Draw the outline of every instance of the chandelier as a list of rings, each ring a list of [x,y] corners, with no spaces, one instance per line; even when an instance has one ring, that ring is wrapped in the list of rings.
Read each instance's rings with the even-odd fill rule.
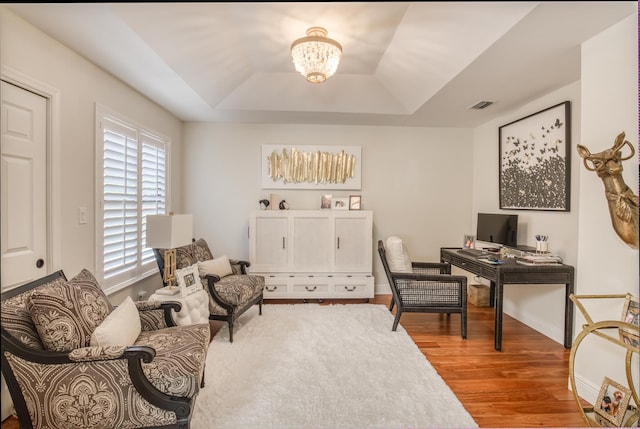
[[[328,33],[323,27],[311,27],[306,31],[307,36],[298,39],[293,42],[291,46],[291,54],[296,70],[302,74],[310,83],[321,83],[333,75],[336,71],[342,55],[342,46],[334,40],[326,37]]]

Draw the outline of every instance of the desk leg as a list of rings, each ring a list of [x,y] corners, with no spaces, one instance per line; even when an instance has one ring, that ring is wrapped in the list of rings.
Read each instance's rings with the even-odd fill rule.
[[[495,282],[491,281],[490,284],[490,289],[489,306],[491,307],[495,307]]]
[[[496,351],[501,351],[502,337],[502,330],[503,308],[503,284],[500,282],[495,282],[495,316],[494,337],[495,335],[494,347]]]
[[[564,343],[564,347],[568,349],[572,348],[573,332],[573,309],[574,311],[573,303],[570,298],[570,296],[574,291],[573,281],[566,284],[565,310]]]

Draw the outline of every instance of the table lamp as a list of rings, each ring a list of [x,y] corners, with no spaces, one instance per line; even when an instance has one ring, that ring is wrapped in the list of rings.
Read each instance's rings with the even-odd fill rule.
[[[169,215],[151,215],[147,216],[146,232],[146,248],[165,249],[164,260],[164,267],[163,280],[167,286],[155,292],[159,294],[170,295],[178,294],[181,289],[172,287],[175,279],[176,265],[176,248],[186,245],[192,242],[192,226],[193,224],[192,215],[170,213]]]

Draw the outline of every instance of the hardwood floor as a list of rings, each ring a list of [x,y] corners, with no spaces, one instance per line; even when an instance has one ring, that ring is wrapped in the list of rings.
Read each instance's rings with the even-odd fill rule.
[[[493,346],[493,308],[468,305],[468,337],[464,341],[460,336],[460,315],[417,314],[403,313],[400,323],[404,328],[481,428],[520,427],[586,427],[572,395],[568,388],[568,349],[505,314],[503,322],[503,351],[495,352]],[[381,295],[371,299],[371,303],[389,305],[390,295]],[[0,429],[19,429],[15,419],[11,418],[2,423]],[[212,329],[215,333],[223,324],[219,322],[212,322]],[[322,304],[363,302],[359,301],[331,301]],[[269,305],[279,301],[268,301]]]

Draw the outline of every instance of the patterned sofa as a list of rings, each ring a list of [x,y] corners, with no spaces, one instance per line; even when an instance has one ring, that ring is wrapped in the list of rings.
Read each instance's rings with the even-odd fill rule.
[[[135,339],[130,346],[108,344],[95,335],[103,330],[108,318],[116,327],[126,303],[115,308],[111,305],[93,275],[85,269],[69,281],[61,271],[1,294],[1,365],[21,428],[73,429],[80,428],[140,428],[145,427],[188,428],[196,397],[202,385],[206,355],[210,340],[209,323],[175,327],[170,310],[180,311],[180,304],[173,302],[134,302],[127,298],[129,313],[138,318],[136,328],[114,330],[113,337],[118,344],[122,335]]]
[[[209,291],[209,319],[226,321],[229,328],[230,342],[233,342],[233,326],[238,317],[254,305],[259,304],[259,314],[262,314],[264,282],[264,276],[249,275],[246,268],[250,266],[250,262],[236,259],[229,259],[230,266],[228,271],[224,273],[204,275],[202,269],[200,269],[201,280],[205,289]],[[214,256],[205,240],[200,239],[190,244],[176,248],[176,270],[186,269],[195,265],[213,261]],[[164,259],[165,249],[153,249],[161,276],[164,272]],[[225,257],[215,258],[216,259],[224,259]]]

